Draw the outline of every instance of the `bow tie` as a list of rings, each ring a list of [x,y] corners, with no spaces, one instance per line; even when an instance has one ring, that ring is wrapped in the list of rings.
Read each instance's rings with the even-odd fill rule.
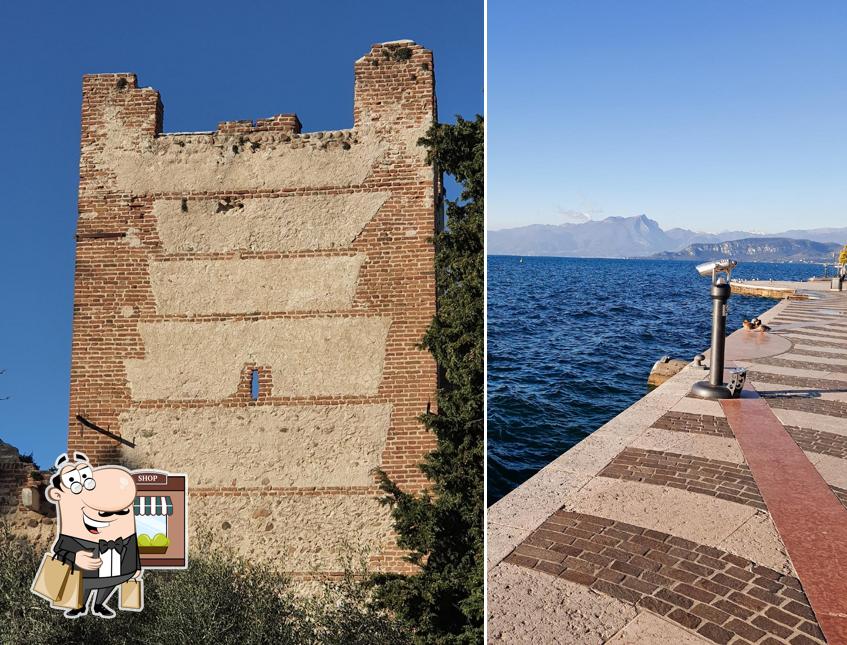
[[[106,541],[101,539],[98,544],[98,553],[104,553],[111,549],[118,551],[122,556],[126,549],[126,541],[122,538],[117,538],[119,539]]]

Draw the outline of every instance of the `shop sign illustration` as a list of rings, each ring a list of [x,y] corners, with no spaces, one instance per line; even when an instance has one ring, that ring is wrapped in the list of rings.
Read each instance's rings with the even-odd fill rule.
[[[72,458],[63,453],[55,462],[56,470],[45,493],[47,498],[57,508],[57,538],[51,551],[45,554],[31,588],[33,593],[49,601],[52,608],[63,610],[66,618],[76,618],[88,613],[103,618],[113,618],[116,612],[108,604],[117,590],[119,611],[142,611],[144,604],[143,571],[147,569],[185,569],[187,565],[187,484],[185,475],[155,470],[129,470],[121,466],[109,465],[92,467],[84,453],[74,452]]]

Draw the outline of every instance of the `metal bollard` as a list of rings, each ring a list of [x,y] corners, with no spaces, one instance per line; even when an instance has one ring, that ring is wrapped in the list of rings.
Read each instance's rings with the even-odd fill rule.
[[[697,265],[696,269],[702,276],[711,276],[712,282],[710,294],[712,299],[712,332],[710,358],[710,372],[708,381],[700,381],[694,384],[691,391],[696,396],[708,399],[734,398],[741,389],[735,387],[731,389],[725,385],[723,378],[724,373],[725,357],[726,323],[728,311],[728,301],[731,294],[730,276],[737,263],[729,258]]]

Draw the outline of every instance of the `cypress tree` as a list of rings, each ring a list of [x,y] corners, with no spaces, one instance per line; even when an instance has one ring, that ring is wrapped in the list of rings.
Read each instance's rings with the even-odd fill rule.
[[[410,551],[409,559],[421,568],[418,574],[410,576],[379,574],[376,581],[380,602],[414,627],[417,643],[436,644],[482,643],[483,637],[483,533],[483,472],[484,466],[483,401],[484,179],[484,119],[479,115],[471,122],[458,117],[455,124],[434,124],[420,143],[428,148],[428,158],[440,172],[449,174],[463,186],[459,200],[446,202],[446,228],[435,236],[437,311],[421,343],[432,353],[439,367],[438,409],[422,415],[421,420],[436,435],[437,445],[420,466],[430,483],[426,492],[414,495],[403,491],[383,473],[379,473],[385,503],[390,504],[399,546]]]

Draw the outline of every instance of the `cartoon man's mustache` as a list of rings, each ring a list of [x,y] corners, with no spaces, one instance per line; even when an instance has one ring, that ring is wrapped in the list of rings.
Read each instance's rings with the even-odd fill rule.
[[[98,516],[105,518],[110,517],[114,515],[125,515],[129,513],[129,509],[124,509],[122,510],[113,512],[103,511],[98,511]]]

